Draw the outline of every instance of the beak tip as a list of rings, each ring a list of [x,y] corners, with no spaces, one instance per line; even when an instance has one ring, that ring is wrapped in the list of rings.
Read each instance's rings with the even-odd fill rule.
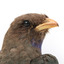
[[[59,24],[56,25],[59,27]]]

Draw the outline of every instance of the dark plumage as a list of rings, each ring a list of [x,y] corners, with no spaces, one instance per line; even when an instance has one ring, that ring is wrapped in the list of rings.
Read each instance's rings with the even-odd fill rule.
[[[42,56],[40,51],[41,49],[41,45],[43,40],[45,36],[48,31],[48,29],[51,27],[47,28],[44,28],[46,29],[42,28],[40,29],[38,28],[42,25],[40,24],[46,24],[48,21],[45,19],[49,17],[48,16],[40,14],[25,14],[27,15],[23,15],[16,18],[12,23],[10,27],[5,36],[1,52],[0,53],[0,64],[35,64],[33,62],[33,58],[34,59],[38,58],[36,57],[41,58],[41,56]],[[53,26],[53,25],[52,23],[53,28],[55,26],[57,26],[57,24]],[[48,57],[46,56],[45,56],[46,58]],[[39,59],[38,61],[40,61]],[[48,62],[47,60],[46,62]],[[30,63],[31,61],[32,63]],[[46,64],[45,62],[44,64]],[[57,62],[56,64],[58,64]],[[55,59],[56,61],[56,58]]]

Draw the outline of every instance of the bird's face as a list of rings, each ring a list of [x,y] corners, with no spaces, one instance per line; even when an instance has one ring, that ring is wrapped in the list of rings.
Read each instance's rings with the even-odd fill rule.
[[[16,40],[19,41],[20,43],[24,43],[25,41],[27,41],[27,45],[28,43],[31,43],[31,45],[35,47],[41,48],[41,44],[42,44],[42,42],[47,32],[47,33],[49,28],[55,27],[59,25],[54,20],[48,19],[48,16],[45,15],[42,15],[42,14],[26,14],[26,15],[23,15],[18,17],[12,22],[10,29],[8,31],[7,33],[10,39],[12,39],[13,41],[16,41]],[[14,39],[16,39],[14,40]],[[24,42],[23,41],[24,41]],[[15,44],[16,44],[16,43]]]
[[[13,36],[14,35],[18,34],[19,35],[20,33],[21,37],[19,37],[19,39],[23,39],[22,38],[23,35],[25,38],[29,38],[29,40],[33,40],[34,38],[35,41],[42,40],[47,32],[48,32],[48,29],[44,29],[39,31],[38,30],[36,27],[39,25],[45,23],[46,21],[47,23],[46,18],[49,18],[45,15],[39,14],[25,14],[27,15],[23,15],[15,19],[13,23],[11,25],[12,30],[11,31],[13,32]]]

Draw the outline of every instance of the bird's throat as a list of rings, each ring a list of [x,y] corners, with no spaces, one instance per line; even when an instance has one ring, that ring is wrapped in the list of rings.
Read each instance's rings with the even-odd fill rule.
[[[38,40],[38,44],[33,38],[31,42],[31,43],[33,47],[39,48],[41,52],[42,41],[40,40]]]

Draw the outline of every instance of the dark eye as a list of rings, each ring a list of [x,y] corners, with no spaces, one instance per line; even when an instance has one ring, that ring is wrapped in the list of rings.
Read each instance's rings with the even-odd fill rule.
[[[24,19],[23,24],[25,27],[29,27],[30,26],[30,22],[27,20],[25,20]]]

